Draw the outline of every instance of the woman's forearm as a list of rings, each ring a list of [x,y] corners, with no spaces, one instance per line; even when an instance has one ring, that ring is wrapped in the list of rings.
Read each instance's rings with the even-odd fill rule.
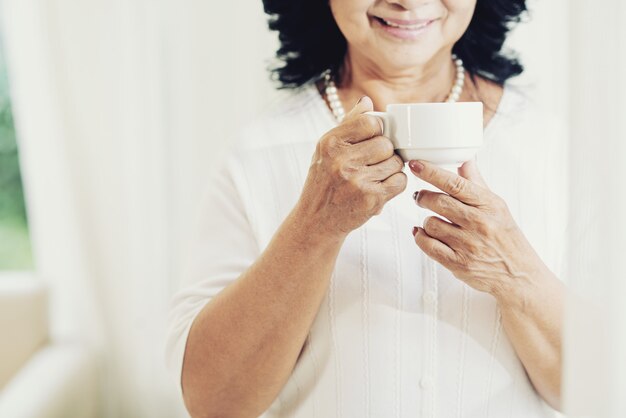
[[[347,234],[361,226],[374,215],[381,212],[384,204],[405,190],[407,180],[402,159],[394,153],[393,142],[382,136],[382,124],[376,116],[364,114],[373,110],[372,100],[364,96],[338,125],[323,135],[317,143],[298,203],[281,226],[264,252],[245,273],[208,303],[197,316],[190,330],[183,362],[182,385],[185,402],[193,417],[256,417],[268,408],[290,376],[327,289],[337,256]]]
[[[182,377],[183,394],[188,409],[193,417],[248,417],[260,415],[275,399],[291,373],[325,294],[343,238],[318,236],[314,225],[300,221],[307,218],[300,215],[295,208],[277,232],[267,248],[253,265],[233,283],[222,291],[203,308],[192,325],[185,350]]]
[[[528,374],[536,390],[554,409],[560,409],[561,399],[561,374],[562,358],[561,354],[565,291],[565,285],[547,269],[532,280],[511,291],[504,295],[497,296],[501,312],[504,329],[512,343]]]
[[[444,194],[421,189],[416,198],[416,204],[447,218],[450,223],[434,216],[425,218],[422,228],[414,228],[415,242],[426,254],[446,267],[458,278],[477,290],[490,293],[497,299],[502,316],[503,326],[537,391],[552,407],[559,408],[561,387],[561,350],[564,298],[565,287],[543,262],[517,224],[504,199],[490,190],[478,170],[474,160],[467,161],[458,170],[458,175],[426,161],[409,161],[409,167],[416,176],[440,189]]]

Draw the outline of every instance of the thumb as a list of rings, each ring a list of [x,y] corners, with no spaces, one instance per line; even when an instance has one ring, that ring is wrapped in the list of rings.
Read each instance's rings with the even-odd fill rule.
[[[484,187],[488,189],[488,187],[485,181],[479,171],[477,165],[475,158],[465,162],[462,166],[458,168],[458,174],[463,177]]]
[[[373,111],[373,103],[371,99],[367,96],[363,96],[358,100],[353,108],[348,112],[344,118],[344,121],[348,121],[352,120],[356,118],[360,115],[364,113],[369,111]]]

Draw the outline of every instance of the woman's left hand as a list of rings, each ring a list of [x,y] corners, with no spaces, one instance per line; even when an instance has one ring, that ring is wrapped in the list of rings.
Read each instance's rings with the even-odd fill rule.
[[[416,244],[430,257],[448,269],[458,278],[477,290],[490,293],[500,300],[511,297],[526,285],[547,272],[547,267],[532,247],[514,220],[504,200],[489,189],[480,174],[474,161],[468,161],[458,170],[459,175],[424,161],[412,160],[409,164],[411,171],[418,177],[445,192],[441,193],[425,190],[419,191],[416,202],[420,206],[428,209],[448,219],[451,223],[435,216],[427,217],[422,228],[414,228],[413,232]]]

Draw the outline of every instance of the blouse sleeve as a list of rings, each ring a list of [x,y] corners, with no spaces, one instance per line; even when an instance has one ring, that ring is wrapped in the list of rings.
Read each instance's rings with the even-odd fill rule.
[[[168,367],[176,380],[177,387],[181,390],[181,372],[186,344],[191,325],[198,314],[207,303],[224,288],[235,281],[255,260],[259,254],[258,246],[245,210],[245,206],[237,187],[233,174],[235,162],[231,159],[217,172],[194,223],[195,227],[184,257],[186,261],[183,269],[181,289],[172,299],[169,317],[169,327],[166,342],[166,359]]]

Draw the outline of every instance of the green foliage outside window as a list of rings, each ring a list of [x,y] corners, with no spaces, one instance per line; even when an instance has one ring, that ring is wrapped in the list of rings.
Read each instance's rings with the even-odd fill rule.
[[[32,255],[28,231],[25,203],[19,164],[18,151],[12,113],[3,51],[0,46],[0,270],[15,270],[32,268]]]

